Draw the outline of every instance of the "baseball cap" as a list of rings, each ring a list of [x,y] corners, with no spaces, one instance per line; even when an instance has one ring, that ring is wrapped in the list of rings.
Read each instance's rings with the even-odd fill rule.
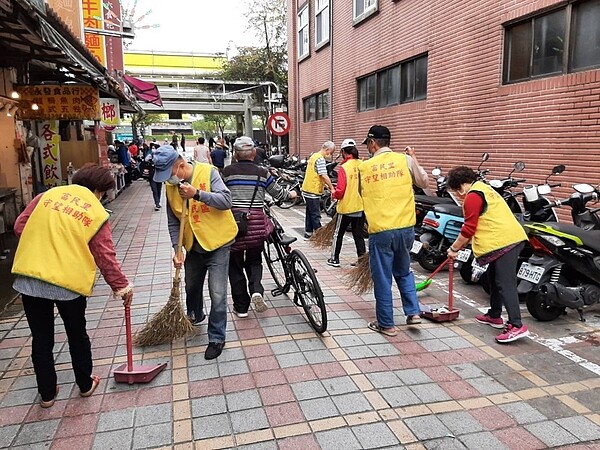
[[[391,139],[391,135],[389,130],[387,127],[380,125],[375,125],[370,128],[366,137],[362,144],[366,144],[369,139]]]
[[[234,150],[239,151],[243,151],[250,150],[254,149],[255,145],[254,141],[249,137],[245,136],[241,136],[236,139],[233,145]]]
[[[153,156],[153,161],[155,169],[154,177],[153,178],[155,182],[160,183],[167,181],[171,177],[173,164],[179,156],[178,152],[170,145],[163,145],[154,151]]]
[[[342,143],[340,148],[354,147],[356,146],[356,142],[352,139],[344,139]]]

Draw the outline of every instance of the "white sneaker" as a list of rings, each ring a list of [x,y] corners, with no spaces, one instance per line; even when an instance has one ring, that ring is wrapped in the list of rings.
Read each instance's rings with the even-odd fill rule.
[[[254,306],[255,311],[260,313],[265,311],[269,308],[268,307],[264,300],[263,296],[259,293],[253,293],[251,297],[252,302]]]
[[[248,313],[246,312],[239,312],[234,308],[233,307],[233,312],[238,316],[236,317],[242,318],[246,318],[248,317]]]

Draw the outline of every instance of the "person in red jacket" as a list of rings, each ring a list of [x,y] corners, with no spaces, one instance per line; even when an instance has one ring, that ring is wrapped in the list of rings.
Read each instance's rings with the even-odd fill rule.
[[[333,199],[338,201],[336,206],[337,212],[337,222],[333,238],[333,243],[331,251],[331,257],[327,260],[328,265],[335,267],[340,267],[339,259],[344,235],[349,224],[352,228],[352,233],[354,240],[358,258],[367,252],[363,236],[364,218],[362,200],[359,191],[358,168],[362,161],[359,158],[359,153],[354,140],[350,139],[345,139],[341,145],[341,154],[344,159],[338,171],[338,176],[336,188],[332,195]]]

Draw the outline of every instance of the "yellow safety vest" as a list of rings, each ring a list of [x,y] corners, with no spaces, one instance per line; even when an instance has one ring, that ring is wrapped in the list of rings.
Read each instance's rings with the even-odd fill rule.
[[[363,211],[363,206],[362,199],[359,192],[359,172],[358,168],[362,162],[360,159],[350,159],[342,165],[346,175],[346,187],[343,198],[338,201],[336,209],[339,214],[349,214],[361,211]]]
[[[18,245],[12,269],[13,274],[34,278],[69,290],[84,296],[91,296],[96,274],[96,265],[88,243],[98,232],[109,216],[99,200],[88,188],[76,185],[67,185],[53,188],[44,193],[26,223]]]
[[[412,177],[407,162],[406,155],[388,151],[379,154],[361,163],[359,167],[361,194],[365,214],[368,224],[368,232],[372,234],[384,231],[414,226],[416,222],[415,208]]]
[[[308,162],[304,180],[302,186],[302,191],[313,194],[318,195],[323,194],[324,188],[324,182],[316,171],[315,168],[315,164],[318,159],[323,157],[321,153],[317,152],[310,156]]]
[[[186,250],[190,252],[195,237],[203,249],[207,251],[213,251],[234,240],[238,231],[236,223],[231,210],[220,210],[209,206],[202,202],[191,199],[189,204],[188,219],[189,226],[184,227],[183,243]],[[200,190],[210,192],[211,187],[210,182],[213,165],[195,162],[193,170],[191,185]],[[171,210],[180,219],[183,205],[183,200],[178,191],[178,187],[166,184],[166,194]]]
[[[526,240],[527,236],[523,228],[519,223],[503,198],[492,188],[483,182],[477,181],[470,187],[469,192],[481,192],[484,196],[487,204],[487,208],[479,218],[475,233],[472,238],[472,249],[475,256],[480,257],[491,252],[522,241]]]

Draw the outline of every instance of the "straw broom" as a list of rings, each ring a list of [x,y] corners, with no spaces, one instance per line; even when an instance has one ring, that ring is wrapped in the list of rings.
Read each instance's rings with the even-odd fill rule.
[[[346,276],[344,277],[344,281],[347,287],[360,296],[373,289],[373,280],[371,273],[369,259],[369,253],[367,252],[358,258],[356,266],[349,270]]]
[[[184,337],[195,329],[186,316],[181,304],[180,283],[181,285],[180,268],[176,268],[174,279],[169,299],[163,308],[145,325],[143,329],[137,332],[134,338],[134,345],[141,347],[163,344]],[[187,199],[183,203],[180,223],[179,236],[177,250],[178,255],[182,256],[182,248],[185,223],[187,212]]]
[[[309,240],[309,243],[315,247],[321,249],[325,249],[330,248],[333,242],[333,239],[337,225],[338,220],[338,216],[336,212],[332,218],[330,222],[315,231]],[[340,230],[341,233],[346,230]]]

